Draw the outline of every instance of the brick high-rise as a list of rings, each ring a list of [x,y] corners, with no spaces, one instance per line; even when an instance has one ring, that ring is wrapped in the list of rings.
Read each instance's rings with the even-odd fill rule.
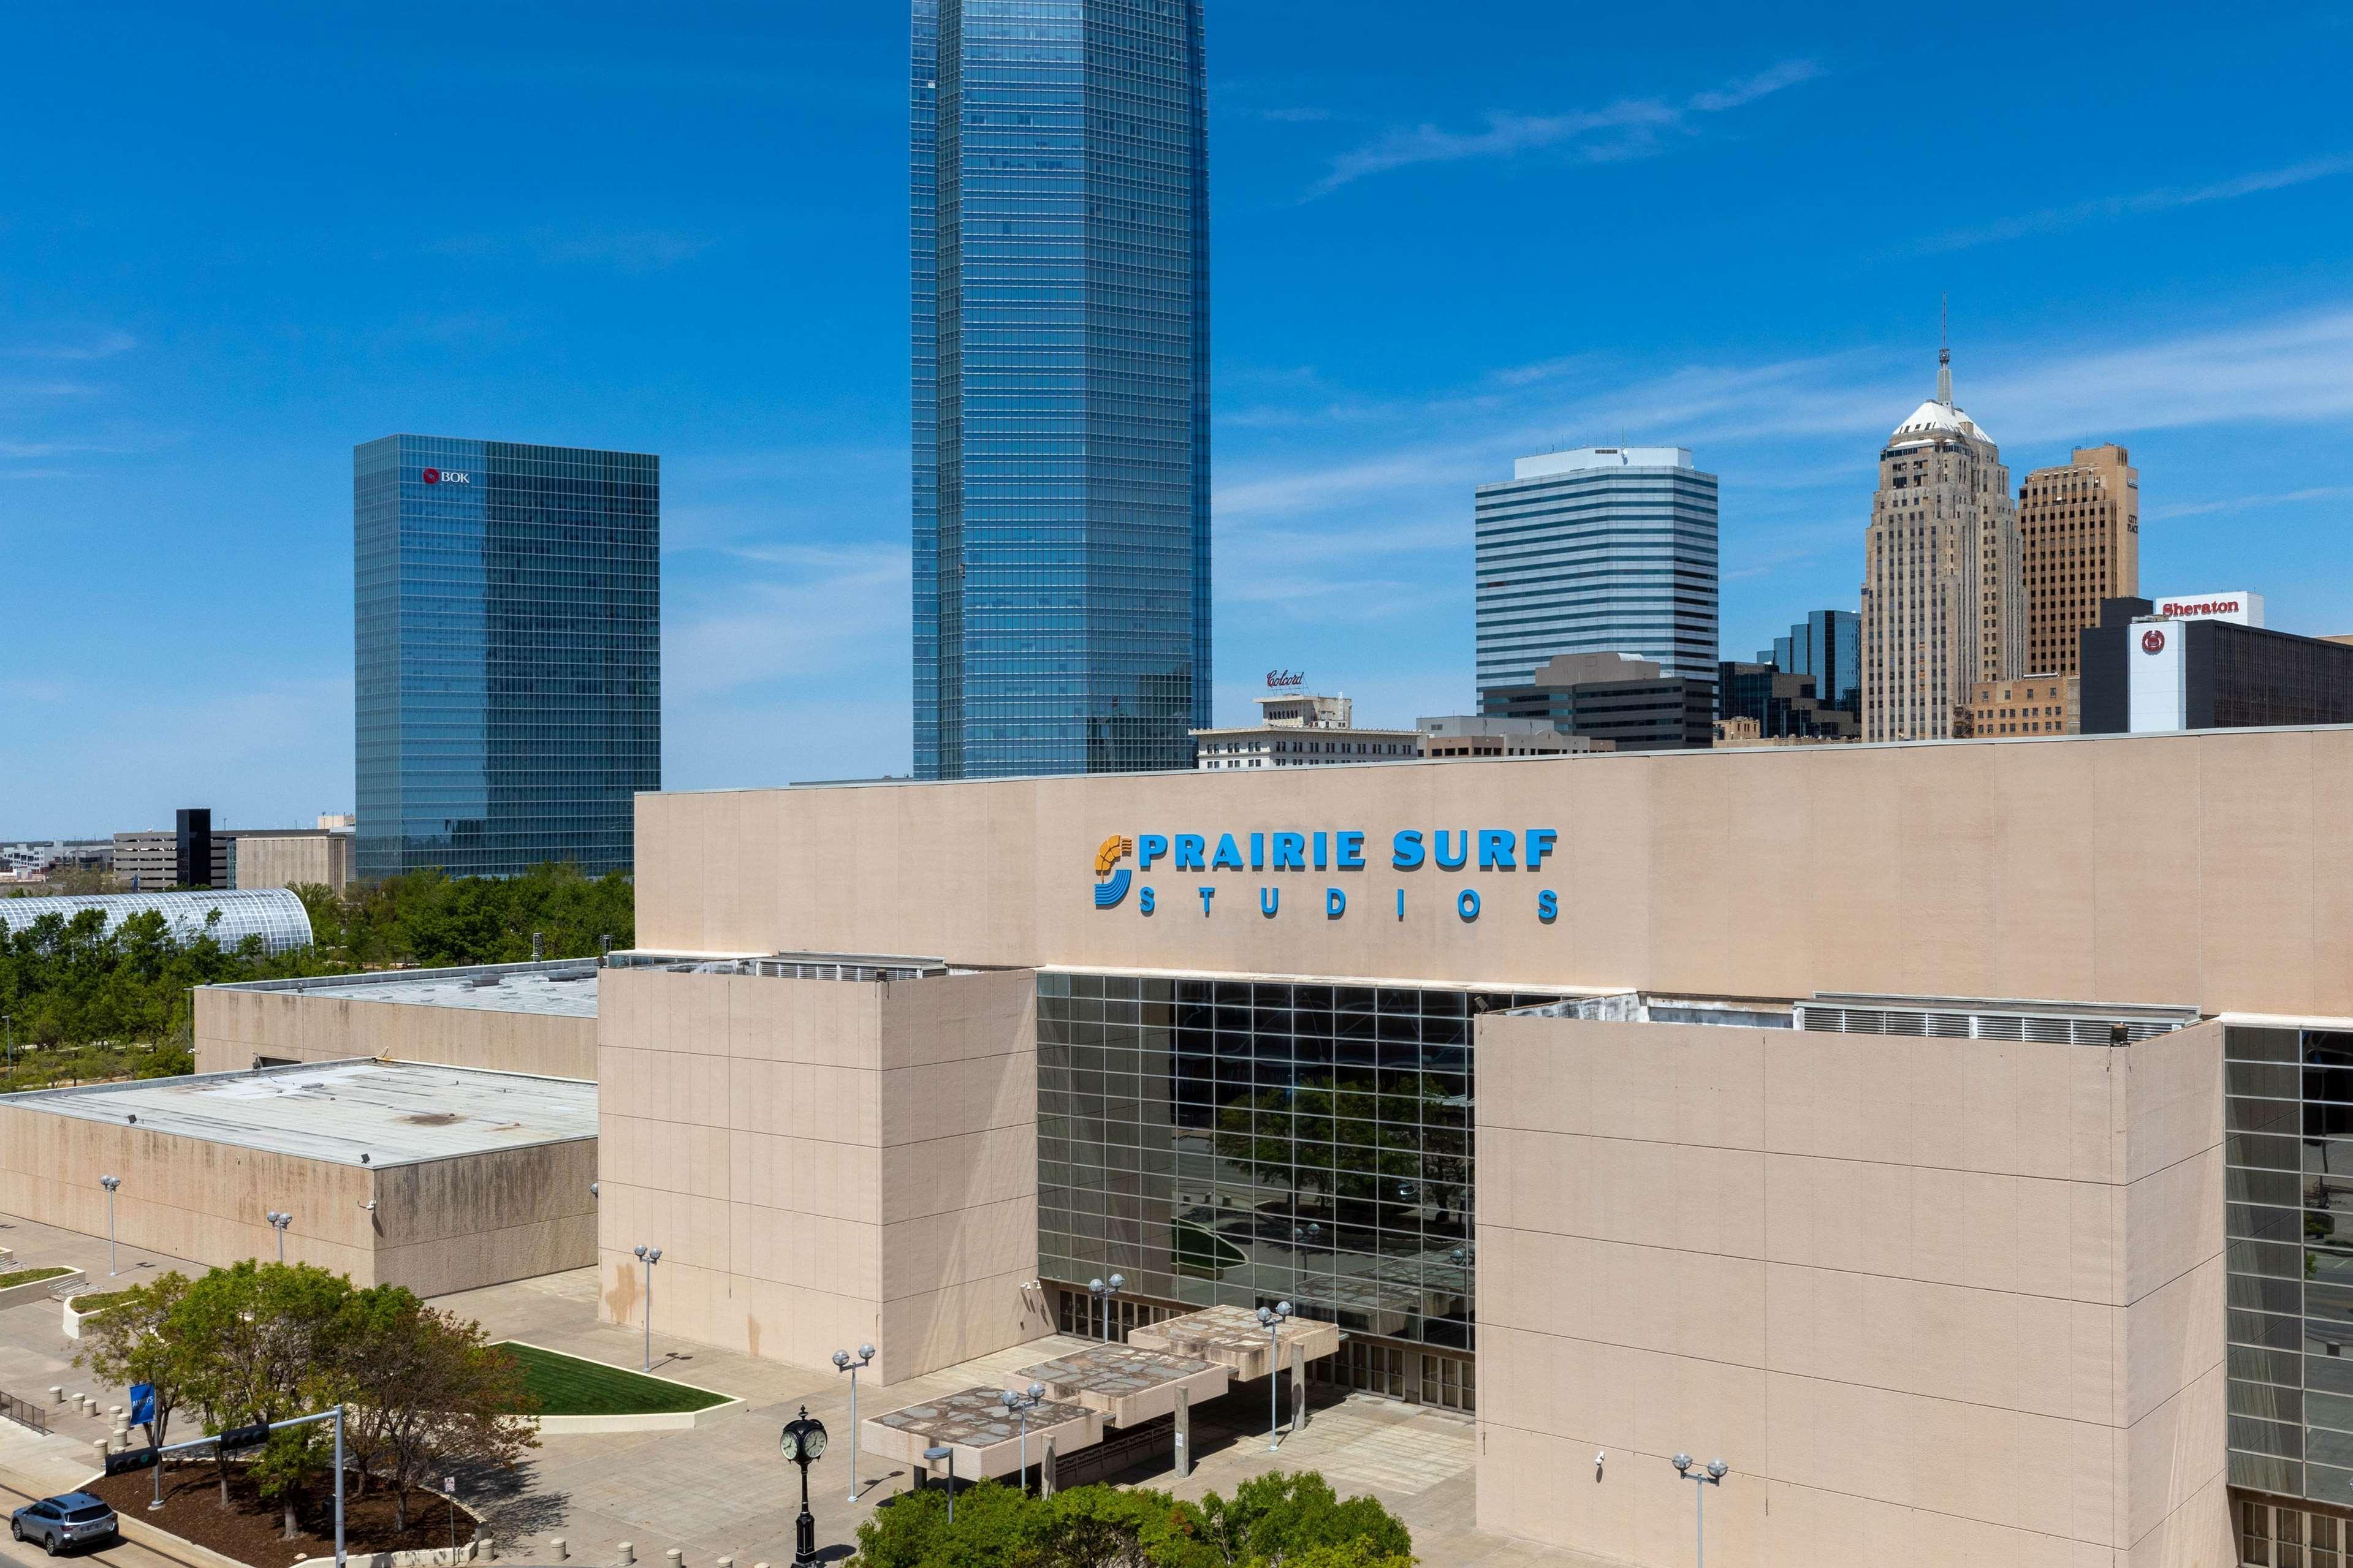
[[[2111,444],[2073,450],[2070,465],[2033,470],[2018,490],[2026,610],[2026,672],[2078,674],[2079,633],[2096,625],[2102,599],[2138,595],[2139,494],[2137,474],[2125,447]]]

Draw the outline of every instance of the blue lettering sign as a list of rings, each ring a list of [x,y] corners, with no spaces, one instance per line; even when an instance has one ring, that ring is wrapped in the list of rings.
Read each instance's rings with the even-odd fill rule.
[[[1514,869],[1514,835],[1507,830],[1486,828],[1478,831],[1478,858],[1481,869]]]
[[[1290,869],[1298,870],[1305,868],[1303,858],[1306,846],[1305,837],[1298,832],[1277,832],[1273,837],[1273,852],[1272,868],[1277,870]]]
[[[1421,833],[1416,830],[1399,830],[1393,838],[1393,864],[1398,869],[1418,869],[1424,863],[1425,854]]]
[[[1437,865],[1443,869],[1461,869],[1469,858],[1471,835],[1469,830],[1462,830],[1451,855],[1449,849],[1449,836],[1447,830],[1440,829],[1436,832],[1435,857]]]
[[[1539,894],[1537,901],[1537,910],[1540,921],[1549,924],[1556,919],[1558,911],[1557,895],[1553,889],[1544,889]]]
[[[1166,856],[1169,848],[1168,839],[1163,835],[1146,833],[1137,836],[1139,868],[1149,869],[1155,861]]]
[[[1478,918],[1480,908],[1480,899],[1475,889],[1464,887],[1458,895],[1458,913],[1462,921],[1473,921]]]
[[[1180,870],[1203,870],[1207,868],[1203,859],[1205,841],[1202,835],[1185,833],[1175,836],[1175,868]]]
[[[1260,902],[1262,915],[1271,918],[1276,915],[1279,910],[1280,889],[1272,886],[1262,886],[1260,890]]]
[[[1146,886],[1140,889],[1139,907],[1140,913],[1146,916],[1152,915],[1155,910],[1155,899],[1153,888]]]
[[[1346,900],[1344,890],[1335,886],[1326,889],[1325,904],[1327,919],[1340,919],[1345,913]]]
[[[1240,870],[1245,869],[1240,850],[1231,832],[1220,836],[1217,849],[1212,857],[1210,868]]]
[[[1336,836],[1338,853],[1337,866],[1343,869],[1359,869],[1364,868],[1363,844],[1366,835],[1360,831],[1343,831]]]
[[[1539,868],[1544,858],[1553,851],[1556,844],[1557,835],[1556,831],[1548,828],[1530,828],[1525,832],[1526,866],[1532,871]]]

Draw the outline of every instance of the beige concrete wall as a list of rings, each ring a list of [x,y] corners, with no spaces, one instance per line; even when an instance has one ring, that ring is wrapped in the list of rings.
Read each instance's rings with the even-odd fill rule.
[[[199,1073],[248,1069],[257,1056],[298,1062],[371,1057],[582,1079],[596,1078],[596,1018],[338,998],[332,992],[254,991],[207,987],[195,990],[195,1068]]]
[[[614,1322],[645,1321],[639,1243],[664,1249],[653,1278],[655,1332],[814,1367],[835,1350],[878,1344],[877,1379],[892,1382],[1051,1331],[1026,1315],[1019,1285],[1035,1272],[1034,977],[1025,973],[958,975],[892,985],[608,969],[600,984],[601,1317]]]
[[[1644,754],[1293,770],[639,796],[637,939],[645,947],[736,952],[804,949],[929,953],[967,963],[1350,975],[1788,995],[1839,989],[2195,1004],[2205,1009],[2353,1015],[2353,729]],[[1159,897],[1158,913],[1092,908],[1092,858],[1109,834],[1366,829],[1368,868],[1356,872],[1139,874]],[[1394,872],[1387,850],[1395,830],[1555,827],[1559,849],[1541,873]],[[1453,895],[1467,885],[1483,897],[1476,922],[1459,919]],[[1538,889],[1557,889],[1563,908],[1550,925],[1534,912]],[[1321,897],[1333,885],[1349,893],[1345,916],[1326,920]],[[1261,886],[1282,890],[1276,918],[1259,913]],[[1219,889],[1207,917],[1195,889]]]
[[[107,1200],[99,1176],[116,1174],[115,1232],[119,1244],[212,1266],[279,1257],[278,1237],[264,1216],[273,1208],[294,1215],[283,1247],[287,1261],[320,1264],[364,1285],[396,1282],[428,1296],[593,1264],[596,1141],[587,1139],[410,1165],[364,1168],[0,1104],[0,1213],[102,1237],[108,1233]]]
[[[315,883],[341,893],[352,880],[354,837],[353,834],[322,832],[286,835],[239,835],[237,839],[237,886],[240,889],[280,889]]]
[[[1506,1017],[1479,1023],[1481,1528],[1647,1565],[1692,1561],[1692,1489],[1666,1462],[1676,1450],[1727,1460],[1733,1474],[1708,1497],[1709,1545],[1733,1563],[2226,1563],[2234,1561],[2223,1497],[2220,1027],[2211,1024],[2125,1049]]]

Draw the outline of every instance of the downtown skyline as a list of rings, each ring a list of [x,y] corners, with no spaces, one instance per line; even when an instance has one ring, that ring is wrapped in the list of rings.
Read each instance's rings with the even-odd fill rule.
[[[2019,475],[2101,439],[2128,443],[2144,479],[2144,584],[2247,583],[2290,630],[2353,630],[2343,510],[2353,502],[2353,279],[2344,260],[2353,150],[2332,143],[2317,85],[2353,54],[2341,7],[2311,6],[2223,29],[2184,12],[2123,41],[2134,112],[2103,117],[2039,100],[2031,16],[2001,10],[1929,61],[1824,16],[1792,34],[1718,19],[1703,47],[1570,55],[1565,23],[1514,5],[1480,8],[1433,42],[1389,6],[1339,39],[1323,6],[1270,18],[1212,6],[1208,29],[1216,291],[1217,717],[1231,721],[1264,668],[1303,668],[1383,721],[1470,702],[1472,488],[1547,446],[1683,444],[1723,480],[1724,648],[1760,647],[1812,607],[1855,604],[1877,443],[1917,400],[1946,290],[1968,404]],[[184,795],[245,825],[350,805],[349,447],[386,428],[462,428],[665,454],[665,782],[688,789],[908,770],[904,17],[818,16],[786,37],[716,8],[646,35],[592,7],[553,55],[433,49],[439,11],[361,33],[324,22],[192,30],[158,10],[139,37],[98,37],[61,16],[29,23],[55,58],[108,58],[110,83],[35,80],[0,119],[29,148],[0,273],[0,528],[21,595],[7,689],[10,833],[105,831]],[[489,146],[543,184],[482,203],[437,180],[462,144]],[[1998,63],[2020,98],[2010,126],[1918,102]],[[1884,183],[1933,134],[1956,171],[1934,204]],[[267,80],[318,133],[292,151],[238,85]],[[637,141],[555,111],[584,98],[625,101]],[[395,115],[363,114],[341,100],[380,68]],[[334,167],[405,174],[379,203]],[[1588,238],[1598,216],[1643,241],[1618,254]],[[717,136],[745,142],[705,169],[687,151]],[[196,79],[228,87],[179,128]],[[179,584],[184,615],[128,586]]]

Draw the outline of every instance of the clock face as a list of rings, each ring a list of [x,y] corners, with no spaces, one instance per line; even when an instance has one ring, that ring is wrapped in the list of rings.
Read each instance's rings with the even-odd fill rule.
[[[823,1426],[814,1426],[803,1435],[804,1449],[809,1458],[814,1459],[820,1458],[827,1448],[828,1436]]]

